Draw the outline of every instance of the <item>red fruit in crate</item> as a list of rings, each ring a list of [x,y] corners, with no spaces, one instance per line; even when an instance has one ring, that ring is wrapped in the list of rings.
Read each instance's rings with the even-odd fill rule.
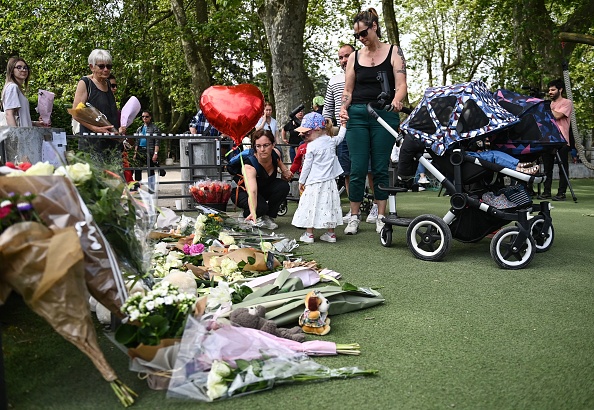
[[[264,98],[262,93],[258,87],[250,84],[242,84],[234,86],[224,86],[218,85],[210,87],[203,92],[200,101],[200,106],[206,118],[213,127],[223,133],[229,135],[238,146],[246,134],[254,128],[263,114],[264,108]]]

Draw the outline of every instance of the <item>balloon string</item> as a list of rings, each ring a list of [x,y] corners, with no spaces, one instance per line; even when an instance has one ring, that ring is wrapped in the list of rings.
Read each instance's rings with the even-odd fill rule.
[[[242,173],[244,176],[244,181],[246,189],[248,196],[248,206],[250,210],[250,215],[252,212],[252,208],[254,211],[254,215],[256,211],[256,207],[254,203],[254,199],[248,183],[248,179],[246,174],[245,171],[245,166],[242,155],[240,155],[240,158]]]

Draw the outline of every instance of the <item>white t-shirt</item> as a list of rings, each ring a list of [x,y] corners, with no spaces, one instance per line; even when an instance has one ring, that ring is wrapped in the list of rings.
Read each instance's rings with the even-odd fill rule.
[[[277,137],[277,121],[273,118],[271,118],[270,124],[266,123],[264,125],[263,129],[266,130],[270,130],[275,138]],[[256,127],[258,127],[264,122],[263,118],[260,118],[259,122],[257,123]]]
[[[18,118],[17,125],[21,127],[32,127],[32,124],[29,107],[29,103],[27,99],[20,89],[17,84],[10,82],[5,85],[4,91],[2,97],[2,105],[4,111],[11,109],[18,109]]]

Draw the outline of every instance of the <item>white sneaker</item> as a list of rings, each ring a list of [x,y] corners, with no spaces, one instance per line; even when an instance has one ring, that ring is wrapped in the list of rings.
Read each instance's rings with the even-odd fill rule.
[[[418,192],[422,192],[422,191],[426,190],[426,188],[422,186],[419,185],[418,188]]]
[[[343,217],[343,221],[344,223],[348,223],[349,219],[350,221],[351,216],[351,212],[349,209],[349,212],[345,215]]]
[[[278,224],[275,223],[274,219],[268,216],[269,215],[265,215],[261,217],[262,221],[262,228],[273,230],[278,228]]]
[[[377,233],[381,233],[381,231],[385,225],[385,221],[384,223],[382,220],[384,217],[384,215],[379,215],[377,216],[376,225],[376,231]]]
[[[358,216],[356,215],[352,215],[344,231],[345,235],[354,235],[358,233],[358,230],[360,222]]]
[[[336,234],[334,233],[327,232],[320,236],[320,240],[331,243],[335,243],[336,241]]]
[[[378,208],[377,204],[374,203],[366,219],[366,222],[372,224],[376,222],[378,217]]]
[[[304,232],[299,239],[300,242],[309,243],[314,243],[314,235],[306,232]]]
[[[424,177],[420,177],[418,181],[418,184],[428,184],[429,182],[429,181],[426,176],[422,176]]]

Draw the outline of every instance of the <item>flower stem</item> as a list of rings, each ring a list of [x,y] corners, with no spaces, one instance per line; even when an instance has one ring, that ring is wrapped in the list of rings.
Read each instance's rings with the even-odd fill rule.
[[[336,346],[336,350],[338,354],[351,355],[360,355],[360,346],[358,343],[342,344],[338,344],[337,342]]]
[[[138,397],[138,395],[120,380],[117,379],[110,383],[112,389],[124,407],[128,407],[133,404],[135,400],[134,397]]]

